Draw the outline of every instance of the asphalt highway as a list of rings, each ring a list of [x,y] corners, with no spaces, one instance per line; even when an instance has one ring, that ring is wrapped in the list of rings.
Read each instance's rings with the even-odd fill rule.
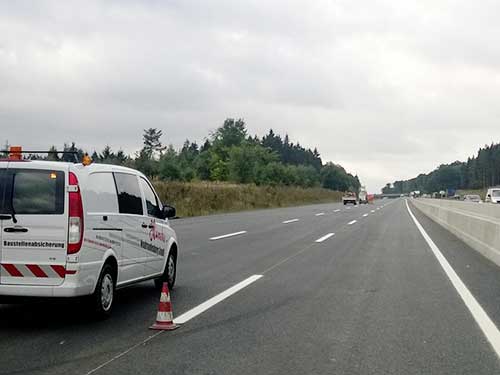
[[[147,330],[155,320],[159,294],[148,281],[119,291],[113,315],[110,320],[95,322],[76,301],[42,301],[12,305],[0,305],[0,374],[347,374],[500,374],[500,360],[492,340],[500,323],[500,269],[426,217],[402,198],[357,207],[329,204],[258,211],[175,220],[171,222],[180,240],[180,255],[176,288],[171,292],[174,314],[183,323],[177,331],[159,332]],[[449,273],[454,273],[484,313],[479,315]],[[429,245],[417,223],[432,241],[439,253]],[[214,302],[213,297],[225,292],[224,298]],[[443,255],[449,269],[437,257]],[[491,319],[485,325],[483,315]],[[205,309],[196,309],[202,303]]]

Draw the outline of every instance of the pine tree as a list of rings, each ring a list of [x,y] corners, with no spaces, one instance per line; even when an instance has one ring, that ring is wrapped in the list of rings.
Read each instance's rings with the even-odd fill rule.
[[[8,141],[9,140],[6,140],[3,146],[0,151],[4,151],[5,152],[0,152],[0,157],[8,157],[10,145]]]
[[[143,140],[144,145],[142,150],[144,155],[150,159],[152,159],[155,157],[155,153],[157,153],[161,156],[166,147],[162,146],[162,142],[159,140],[162,136],[162,130],[154,128],[150,128],[148,129],[144,129]]]

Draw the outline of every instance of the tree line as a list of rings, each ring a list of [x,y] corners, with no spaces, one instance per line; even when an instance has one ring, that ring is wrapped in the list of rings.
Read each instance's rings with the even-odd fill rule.
[[[197,180],[208,181],[224,181],[238,183],[252,183],[258,185],[281,185],[307,187],[322,187],[333,190],[344,191],[350,190],[357,191],[361,185],[359,179],[346,171],[342,166],[330,162],[323,164],[320,154],[317,149],[312,150],[290,141],[288,134],[283,137],[271,130],[262,138],[249,135],[244,120],[227,118],[219,128],[208,136],[202,144],[186,140],[181,149],[177,150],[171,145],[165,146],[161,140],[163,135],[162,130],[155,128],[145,129],[143,135],[143,147],[134,155],[127,155],[122,150],[114,151],[108,144],[101,152],[93,151],[90,155],[95,162],[127,166],[141,171],[149,177],[164,180],[189,181]],[[62,155],[51,153],[43,159],[73,161],[75,157],[70,153]],[[74,152],[80,158],[86,153],[73,143],[64,145],[64,150]],[[40,155],[31,155],[32,158],[42,158]],[[51,151],[57,151],[55,146],[51,146]]]
[[[493,186],[500,185],[500,144],[491,144],[479,149],[477,156],[469,157],[466,162],[456,161],[450,164],[443,164],[433,171],[427,174],[421,174],[413,179],[396,181],[392,184],[388,183],[382,190],[383,193],[390,193],[403,194],[418,190],[426,193],[430,193],[448,189],[483,189]]]

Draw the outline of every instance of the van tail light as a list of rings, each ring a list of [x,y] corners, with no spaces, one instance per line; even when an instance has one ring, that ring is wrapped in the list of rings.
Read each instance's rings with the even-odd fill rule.
[[[74,254],[80,251],[83,242],[84,220],[82,200],[77,178],[74,173],[70,172],[69,175],[69,184],[71,188],[69,194],[69,212],[68,235],[68,247],[67,254]]]

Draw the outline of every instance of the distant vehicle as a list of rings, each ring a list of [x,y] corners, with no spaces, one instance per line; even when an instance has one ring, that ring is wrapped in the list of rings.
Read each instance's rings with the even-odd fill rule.
[[[487,192],[485,201],[491,203],[500,203],[500,187],[496,187],[494,188],[489,188]]]
[[[358,201],[357,200],[356,194],[352,192],[349,192],[345,193],[342,199],[344,205],[350,204],[357,205]]]
[[[467,202],[482,203],[482,201],[479,195],[473,194],[469,194],[465,195],[463,200]]]
[[[76,163],[24,160],[20,147],[7,158],[0,160],[0,196],[6,197],[0,203],[1,236],[0,251],[0,296],[45,297],[65,297],[92,296],[88,300],[97,315],[103,317],[109,316],[113,307],[115,289],[146,280],[154,280],[158,288],[166,281],[172,288],[175,283],[178,253],[176,234],[169,224],[168,219],[175,216],[175,208],[162,204],[153,187],[145,175],[133,169],[113,165],[93,164],[88,156],[84,163]]]
[[[359,192],[358,199],[359,197],[359,204],[368,204],[368,195],[366,189],[367,188],[361,187],[360,191]]]

